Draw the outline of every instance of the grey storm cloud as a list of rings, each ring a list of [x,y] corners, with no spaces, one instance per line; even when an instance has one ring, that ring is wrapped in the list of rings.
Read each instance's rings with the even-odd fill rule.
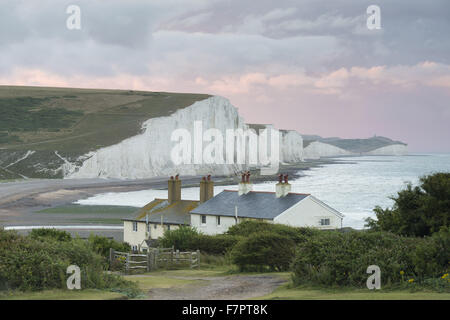
[[[241,112],[252,121],[268,122],[305,132],[353,137],[376,134],[384,134],[407,141],[418,141],[414,148],[424,150],[448,150],[450,112],[447,102],[450,97],[450,2],[446,0],[289,0],[282,1],[264,0],[48,0],[37,1],[14,0],[0,0],[0,83],[114,87],[199,92],[225,95],[241,108]],[[367,6],[374,4],[381,7],[381,30],[367,30]],[[78,5],[81,10],[81,30],[67,30],[68,5]],[[329,124],[322,123],[324,113],[337,121]],[[428,148],[426,140],[435,140],[440,136],[442,141]],[[419,125],[420,119],[424,119],[422,131],[415,130]],[[337,122],[352,121],[347,127]],[[277,108],[276,116],[271,114],[275,104]],[[286,112],[293,115],[286,120]]]
[[[280,65],[285,64],[292,68],[304,69],[322,67],[332,69],[337,67],[354,65],[367,66],[380,64],[393,65],[401,63],[413,64],[426,60],[449,64],[450,43],[447,39],[450,26],[448,15],[450,8],[448,1],[434,1],[432,7],[425,1],[375,1],[382,8],[382,31],[367,32],[365,10],[373,1],[333,1],[311,0],[274,2],[268,1],[226,1],[117,1],[7,1],[1,1],[0,24],[0,44],[2,59],[0,70],[5,71],[16,66],[47,64],[42,61],[49,57],[61,63],[66,71],[68,65],[76,65],[80,71],[103,74],[120,70],[134,73],[152,70],[151,63],[155,63],[158,70],[161,59],[168,61],[184,52],[192,59],[199,58],[198,71],[217,71],[218,63],[223,63],[224,72],[245,67],[258,69],[258,63],[265,64],[269,61]],[[78,31],[69,30],[64,26],[68,16],[64,11],[70,3],[80,6],[82,14],[82,29]],[[58,63],[52,63],[54,69],[58,69]],[[186,66],[192,65],[190,61],[186,61]],[[99,67],[92,68],[93,63]]]

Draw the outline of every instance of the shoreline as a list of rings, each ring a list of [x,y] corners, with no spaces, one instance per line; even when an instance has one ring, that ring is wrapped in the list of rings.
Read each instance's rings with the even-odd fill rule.
[[[49,214],[39,213],[40,210],[73,204],[75,201],[85,199],[99,194],[111,192],[127,192],[151,189],[167,190],[167,177],[157,177],[146,179],[135,180],[83,179],[42,179],[24,180],[0,184],[0,226],[9,227],[22,227],[62,225],[72,226],[79,225],[91,226],[94,231],[96,226],[90,220],[96,219],[96,225],[107,225],[107,219],[119,219],[121,216],[104,214],[90,214],[92,215],[55,213]],[[301,178],[303,171],[329,164],[342,163],[341,159],[331,158],[330,159],[310,160],[301,163],[280,165],[280,172],[289,175],[290,179]],[[240,175],[230,177],[220,176],[212,176],[216,185],[234,185],[239,183]],[[278,179],[277,175],[271,175],[263,176],[259,175],[259,170],[251,170],[252,175],[251,180],[255,183],[267,181],[274,181]],[[183,188],[198,187],[202,176],[183,176]]]

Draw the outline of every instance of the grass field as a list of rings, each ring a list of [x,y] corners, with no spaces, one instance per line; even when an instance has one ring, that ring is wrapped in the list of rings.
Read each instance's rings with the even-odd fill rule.
[[[379,290],[357,289],[332,289],[300,287],[302,288],[292,288],[288,285],[284,285],[277,289],[272,293],[263,297],[259,297],[256,299],[273,300],[450,300],[450,293],[441,293],[430,291],[422,291],[412,292],[405,290]]]
[[[10,136],[16,136],[21,140],[0,144],[4,148],[18,150],[28,149],[83,153],[100,147],[114,144],[139,133],[142,124],[145,120],[156,117],[167,116],[179,109],[190,105],[197,101],[205,99],[210,96],[202,94],[194,94],[116,90],[32,87],[0,86],[0,107],[9,113],[3,117],[4,121],[8,120],[8,127],[4,126]]]
[[[120,293],[100,290],[90,289],[84,290],[47,290],[36,292],[15,292],[7,294],[0,294],[0,300],[109,300],[126,299],[127,297]]]
[[[293,287],[288,281],[288,284],[280,286],[271,293],[254,299],[261,300],[450,300],[450,293],[441,293],[424,290],[413,292],[406,290],[377,290],[342,288],[337,289],[317,288],[305,286],[301,287]],[[145,298],[145,293],[152,289],[166,288],[181,289],[187,286],[204,286],[210,281],[190,278],[208,278],[251,275],[266,275],[278,277],[288,280],[290,276],[289,272],[271,273],[250,273],[230,274],[229,268],[222,266],[218,266],[214,268],[198,269],[164,270],[141,274],[124,276],[124,278],[136,282],[143,293],[138,299]],[[49,290],[28,293],[18,292],[0,294],[0,300],[98,300],[127,299],[126,295],[115,292],[89,289],[80,291],[58,290]]]
[[[78,157],[91,151],[118,143],[141,132],[143,122],[151,118],[168,116],[178,110],[211,96],[203,94],[195,94],[115,90],[32,87],[12,86],[0,86],[0,141],[0,179],[18,179],[22,175],[32,178],[62,178],[62,172],[58,170],[64,161],[61,157],[74,162],[78,161]],[[17,161],[26,155],[29,150],[34,151],[23,160]]]

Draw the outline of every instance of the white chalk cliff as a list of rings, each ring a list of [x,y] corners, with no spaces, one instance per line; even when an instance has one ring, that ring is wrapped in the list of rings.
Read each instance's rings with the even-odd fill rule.
[[[196,102],[190,106],[179,110],[169,116],[149,119],[143,125],[143,133],[127,139],[117,144],[103,148],[82,156],[83,162],[79,167],[73,166],[69,168],[66,164],[64,176],[68,178],[90,178],[97,177],[127,179],[147,178],[157,176],[172,175],[176,173],[184,175],[201,175],[205,174],[226,175],[234,174],[247,168],[244,164],[186,164],[176,165],[172,162],[171,153],[176,142],[171,141],[171,133],[175,130],[181,128],[187,129],[193,137],[194,133],[194,122],[201,121],[203,132],[210,128],[219,129],[225,139],[227,129],[241,129],[245,130],[249,128],[239,115],[237,110],[227,99],[217,96]],[[301,135],[293,131],[289,131],[281,134],[280,145],[281,161],[288,162],[297,162],[303,160],[303,144]],[[192,153],[195,147],[192,143]],[[208,143],[204,142],[203,148]]]
[[[207,129],[213,128],[218,129],[222,135],[224,140],[222,159],[226,160],[226,130],[246,129],[258,127],[257,131],[266,128],[273,128],[273,125],[247,125],[239,114],[237,109],[224,97],[214,96],[207,99],[196,102],[190,106],[178,110],[169,116],[149,119],[143,123],[142,133],[124,140],[117,144],[102,148],[79,157],[77,165],[64,159],[61,169],[65,178],[93,178],[97,177],[127,179],[136,179],[172,175],[176,173],[183,175],[202,175],[206,174],[223,175],[232,175],[250,167],[245,164],[227,164],[189,163],[177,165],[172,161],[171,153],[178,142],[171,141],[171,134],[177,129],[186,129],[191,135],[191,150],[194,154],[194,123],[201,121],[203,134]],[[318,159],[322,157],[330,157],[356,155],[403,155],[407,153],[407,146],[401,143],[397,144],[388,138],[382,138],[392,144],[369,151],[356,153],[339,147],[323,141],[308,141],[305,145],[302,137],[298,132],[290,130],[280,130],[280,163],[297,163],[307,159]],[[203,142],[203,150],[207,146],[210,142]],[[268,150],[272,149],[269,142]]]
[[[303,150],[303,155],[305,159],[318,159],[322,157],[329,157],[342,156],[351,155],[352,153],[344,149],[325,143],[318,141],[313,141],[306,146]]]

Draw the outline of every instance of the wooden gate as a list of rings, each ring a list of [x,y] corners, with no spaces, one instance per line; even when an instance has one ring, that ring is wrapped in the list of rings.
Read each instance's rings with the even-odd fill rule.
[[[146,254],[135,254],[116,251],[111,248],[110,251],[110,266],[112,266],[114,262],[123,264],[123,270],[128,274],[131,270],[142,269],[149,271],[161,268],[165,268],[189,266],[191,268],[200,268],[200,252],[199,250],[191,252],[187,251],[184,252],[177,250],[175,251],[173,247],[171,248],[150,248]]]

